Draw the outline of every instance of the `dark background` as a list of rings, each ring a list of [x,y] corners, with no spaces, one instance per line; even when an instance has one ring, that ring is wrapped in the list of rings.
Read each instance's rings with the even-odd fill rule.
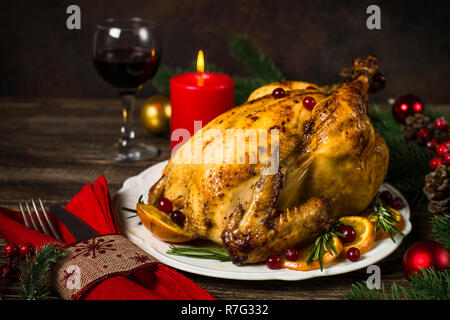
[[[92,64],[90,52],[94,27],[97,22],[109,17],[124,17],[139,16],[156,20],[162,31],[164,49],[162,63],[172,67],[186,67],[195,57],[198,49],[204,49],[207,63],[211,61],[230,74],[242,74],[239,64],[229,55],[228,44],[231,38],[237,34],[245,34],[276,62],[288,79],[309,81],[324,84],[337,81],[341,67],[348,66],[353,58],[375,54],[380,60],[381,68],[388,80],[387,88],[375,98],[380,101],[409,92],[418,95],[427,103],[450,103],[449,77],[450,73],[450,10],[445,1],[350,1],[298,0],[276,1],[249,0],[245,1],[169,0],[145,1],[141,0],[51,1],[44,0],[34,1],[2,1],[0,34],[2,49],[0,55],[0,96],[115,98],[115,91],[97,75]],[[80,5],[82,29],[71,31],[66,28],[66,7],[71,4]],[[367,30],[366,25],[366,9],[369,4],[378,4],[381,9],[381,30]],[[146,97],[155,91],[148,85],[138,96]]]

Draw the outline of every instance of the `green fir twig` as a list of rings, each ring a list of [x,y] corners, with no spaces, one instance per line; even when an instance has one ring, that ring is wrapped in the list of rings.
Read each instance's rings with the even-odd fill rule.
[[[442,245],[448,250],[450,250],[450,213],[444,213],[441,215],[437,215],[439,214],[434,215],[431,219],[432,228],[432,232],[435,239],[438,242]]]
[[[20,281],[21,295],[22,299],[31,300],[41,300],[46,298],[49,294],[48,287],[48,282],[47,275],[52,265],[67,254],[61,244],[46,244],[38,248],[35,249],[35,253],[32,258],[29,254],[26,258],[24,263],[20,267]]]
[[[421,268],[421,272],[417,272],[411,276],[410,287],[406,287],[393,283],[390,292],[386,291],[383,282],[380,289],[369,289],[366,282],[358,282],[352,285],[350,290],[347,294],[347,299],[352,300],[450,300],[450,273],[448,270],[436,271],[432,268],[426,269]]]

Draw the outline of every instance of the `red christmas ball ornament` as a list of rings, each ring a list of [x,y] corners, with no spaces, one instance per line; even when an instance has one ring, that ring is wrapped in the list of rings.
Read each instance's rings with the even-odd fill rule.
[[[409,94],[400,97],[395,100],[392,111],[394,117],[396,121],[400,123],[404,123],[407,116],[412,115],[416,113],[423,113],[424,109],[422,101],[417,97],[413,95]]]
[[[415,272],[421,273],[420,268],[429,268],[433,267],[437,271],[444,270],[449,267],[449,255],[447,249],[438,243],[434,241],[427,240],[414,243],[405,253],[403,259],[403,268],[405,275],[408,279]]]

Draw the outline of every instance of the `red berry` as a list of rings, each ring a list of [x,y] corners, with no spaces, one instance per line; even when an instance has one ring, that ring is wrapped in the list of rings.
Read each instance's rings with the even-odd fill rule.
[[[4,264],[4,265],[0,267],[0,279],[4,278],[9,272],[10,272],[11,268],[9,264]]]
[[[279,99],[284,97],[285,95],[285,90],[282,88],[277,88],[273,90],[272,95],[275,99]]]
[[[344,244],[350,243],[354,241],[356,237],[356,233],[355,229],[351,226],[342,224],[340,224],[338,229],[337,231],[343,235],[339,237]]]
[[[393,197],[392,193],[390,191],[386,190],[382,192],[380,196],[383,201],[387,203],[390,203],[392,201]]]
[[[3,249],[3,252],[6,257],[10,257],[11,258],[17,256],[18,252],[19,254],[18,247],[14,244],[8,243],[8,245],[7,243]]]
[[[170,213],[172,211],[173,205],[172,207],[172,202],[168,199],[164,197],[160,197],[157,203],[157,208],[162,211],[166,213]]]
[[[170,217],[172,221],[182,228],[183,228],[185,221],[186,218],[184,213],[180,211],[174,211],[170,213]]]
[[[438,130],[445,130],[447,127],[447,122],[445,118],[441,117],[439,118],[437,118],[434,122],[434,127]]]
[[[19,246],[19,253],[22,258],[23,258],[28,254],[32,253],[34,250],[34,246],[30,243],[24,243]]]
[[[432,139],[427,142],[427,146],[429,149],[434,151],[438,143],[437,142],[435,139]]]
[[[296,261],[298,259],[299,255],[299,250],[296,248],[287,248],[285,252],[286,259],[290,261]]]
[[[428,141],[431,137],[431,133],[428,129],[424,128],[421,128],[417,134],[417,139],[422,142],[424,142]]]
[[[450,164],[450,153],[447,153],[446,155],[445,153],[444,160],[446,164]]]
[[[443,161],[441,158],[434,158],[429,161],[429,165],[432,170],[434,170],[440,165],[444,162]]]
[[[268,257],[266,261],[266,264],[269,269],[279,269],[281,266],[281,258],[277,255],[273,255],[269,257]]]
[[[349,261],[355,262],[359,260],[360,258],[360,251],[359,249],[355,247],[350,247],[347,252],[347,257]]]
[[[440,144],[440,145],[436,147],[436,154],[440,156],[444,156],[447,152],[448,154],[448,149],[446,145],[444,144]]]
[[[442,145],[446,146],[450,151],[450,141],[445,141],[447,142],[444,142],[440,145]]]
[[[394,197],[396,198],[393,198],[389,205],[394,209],[397,210],[401,210],[405,206],[402,199],[398,197]]]
[[[307,88],[306,86],[306,89],[311,90],[316,90],[316,88],[312,86],[308,86]]]
[[[312,110],[316,103],[315,99],[312,97],[308,96],[303,99],[303,106],[308,110]]]

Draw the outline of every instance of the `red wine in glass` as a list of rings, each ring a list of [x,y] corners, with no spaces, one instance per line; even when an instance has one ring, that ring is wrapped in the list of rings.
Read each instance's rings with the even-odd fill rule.
[[[159,65],[160,57],[160,51],[157,28],[155,24],[150,21],[138,18],[121,20],[111,18],[98,25],[94,36],[93,53],[93,60],[95,68],[102,78],[117,89],[122,99],[123,107],[122,111],[123,123],[121,127],[119,140],[113,145],[105,147],[101,151],[102,155],[108,159],[119,161],[139,161],[152,159],[158,155],[158,150],[155,146],[136,141],[136,136],[132,124],[136,92],[154,76]]]
[[[154,76],[159,65],[159,57],[155,57],[155,51],[149,48],[138,47],[123,49],[113,49],[101,51],[94,58],[94,64],[100,76],[113,86],[119,89],[138,89]]]

